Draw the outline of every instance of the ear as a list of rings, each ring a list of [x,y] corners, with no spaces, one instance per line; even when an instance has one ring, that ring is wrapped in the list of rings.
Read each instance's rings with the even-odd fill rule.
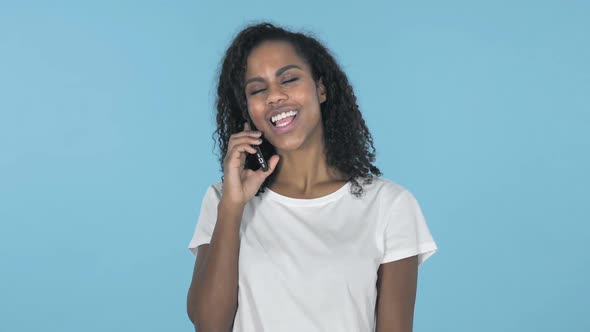
[[[326,88],[323,82],[322,78],[320,78],[317,83],[317,93],[321,104],[327,100],[327,93]]]

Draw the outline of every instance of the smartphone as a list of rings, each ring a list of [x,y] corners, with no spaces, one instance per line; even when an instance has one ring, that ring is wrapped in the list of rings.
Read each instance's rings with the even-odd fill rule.
[[[260,148],[260,145],[253,145],[253,146],[256,151],[255,157],[256,161],[265,172],[269,170],[267,162],[264,157]],[[250,126],[251,130],[257,130],[250,118],[249,116],[246,116],[248,122]]]

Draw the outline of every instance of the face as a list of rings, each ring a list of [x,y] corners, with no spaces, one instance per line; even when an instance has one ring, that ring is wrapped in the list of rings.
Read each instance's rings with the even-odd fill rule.
[[[323,136],[320,108],[320,104],[326,100],[325,88],[321,81],[315,82],[312,76],[311,69],[288,42],[276,41],[269,41],[261,44],[250,52],[247,61],[245,92],[249,114],[257,129],[263,132],[264,137],[279,151],[286,151],[299,149],[310,144],[321,144]]]

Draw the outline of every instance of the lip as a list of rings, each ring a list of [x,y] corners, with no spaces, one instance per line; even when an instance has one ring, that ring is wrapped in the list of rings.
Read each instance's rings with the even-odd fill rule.
[[[275,126],[271,123],[270,125],[274,134],[284,134],[289,132],[293,130],[297,124],[299,118],[300,112],[299,110],[298,112],[292,121],[287,125],[283,127],[277,127]]]
[[[284,106],[274,109],[270,112],[269,112],[267,116],[267,119],[270,123],[272,117],[281,113],[290,111],[294,110],[298,110],[298,107],[294,105],[287,105],[289,106]]]

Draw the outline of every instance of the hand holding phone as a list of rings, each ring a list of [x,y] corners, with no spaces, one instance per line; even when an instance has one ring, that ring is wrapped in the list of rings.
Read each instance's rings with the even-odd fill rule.
[[[222,200],[228,204],[243,206],[256,194],[261,185],[269,175],[273,173],[279,161],[279,155],[272,156],[267,163],[263,157],[259,147],[262,142],[261,133],[250,129],[249,123],[245,122],[243,131],[232,134],[229,139],[227,152],[224,158],[223,167],[224,176]],[[249,154],[256,155],[257,162],[261,163],[261,169],[254,170],[246,167],[246,159]]]
[[[259,146],[255,145],[256,146],[253,146],[256,151],[255,155],[257,160],[261,167],[264,172],[268,171],[269,169],[268,165],[265,159]],[[248,116],[248,121],[247,123],[252,130],[256,130],[250,118]]]

